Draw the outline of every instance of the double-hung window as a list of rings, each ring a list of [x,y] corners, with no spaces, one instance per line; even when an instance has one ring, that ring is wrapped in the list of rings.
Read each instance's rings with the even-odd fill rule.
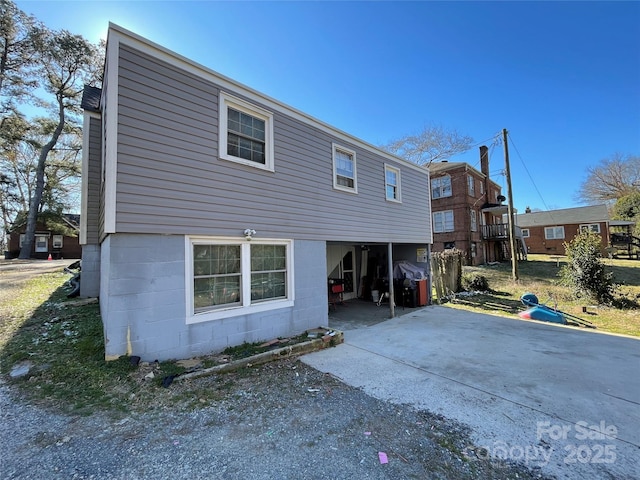
[[[236,239],[214,239],[194,237],[187,240],[187,252],[190,268],[187,275],[188,308],[187,323],[193,323],[289,306],[293,304],[293,293],[292,242],[285,240],[256,240],[248,241]]]
[[[357,193],[357,181],[356,158],[356,152],[333,143],[333,185],[335,189],[353,193]]]
[[[242,100],[221,92],[219,98],[219,109],[220,113],[219,126],[219,142],[220,158],[272,171],[274,170],[273,147],[273,115],[267,111]]]
[[[470,213],[471,231],[475,232],[476,230],[477,232],[477,213],[475,210],[471,210]]]
[[[433,212],[433,229],[434,233],[438,233],[449,232],[454,231],[454,218],[452,209],[447,211]]]
[[[386,200],[391,201],[401,202],[400,187],[400,170],[396,168],[389,165],[385,164],[384,171],[385,169],[385,190]]]
[[[475,181],[473,176],[471,175],[467,175],[468,190],[468,194],[471,196],[475,196]]]
[[[432,195],[432,199],[435,199],[452,196],[451,177],[447,175],[441,177],[433,178],[431,181]]]
[[[565,238],[564,227],[562,226],[555,226],[553,227],[545,227],[545,239],[549,240],[556,239],[563,239]]]

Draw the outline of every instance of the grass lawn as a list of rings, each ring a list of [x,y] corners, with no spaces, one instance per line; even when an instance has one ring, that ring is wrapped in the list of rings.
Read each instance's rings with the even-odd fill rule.
[[[460,296],[446,304],[450,307],[509,316],[515,316],[526,308],[520,301],[521,295],[528,292],[534,293],[541,303],[551,306],[556,306],[560,310],[592,322],[599,331],[603,331],[640,337],[640,309],[618,309],[594,304],[584,299],[575,299],[567,288],[559,285],[557,275],[564,262],[564,257],[560,258],[558,268],[556,260],[547,255],[529,255],[528,261],[521,261],[518,265],[519,281],[512,281],[511,263],[503,263],[493,266],[463,267],[463,275],[478,274],[485,276],[492,291],[469,297]],[[604,263],[609,270],[613,272],[615,283],[619,284],[616,296],[624,298],[632,302],[640,303],[640,261],[635,260],[605,259]],[[583,307],[587,307],[587,313],[583,313]]]

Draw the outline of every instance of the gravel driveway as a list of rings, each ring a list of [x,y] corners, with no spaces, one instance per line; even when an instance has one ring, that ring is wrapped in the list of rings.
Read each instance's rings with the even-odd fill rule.
[[[121,414],[96,413],[87,417],[64,415],[21,402],[8,384],[0,384],[0,443],[3,478],[22,479],[148,479],[191,479],[208,478],[241,479],[425,479],[429,478],[472,479],[542,478],[521,468],[489,461],[471,447],[464,428],[441,417],[377,400],[305,365],[293,357],[250,370],[195,380],[202,392],[214,388],[221,394],[218,401],[187,407],[199,402],[192,398],[176,403],[181,394],[182,382],[159,390],[159,396],[172,394],[173,401],[163,406],[161,400],[144,412]]]

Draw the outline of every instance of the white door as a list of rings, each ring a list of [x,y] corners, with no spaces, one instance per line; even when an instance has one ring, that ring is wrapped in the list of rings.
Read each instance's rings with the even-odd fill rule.
[[[355,247],[351,246],[337,245],[327,245],[327,270],[329,278],[343,279],[344,285],[343,299],[346,300],[352,299],[357,297],[357,283],[355,265]]]

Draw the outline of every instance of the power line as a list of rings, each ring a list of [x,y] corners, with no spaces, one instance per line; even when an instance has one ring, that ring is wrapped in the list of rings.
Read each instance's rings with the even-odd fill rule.
[[[550,213],[551,219],[555,221],[552,214],[550,209],[546,203],[532,176],[529,171],[513,140],[511,133],[510,132],[508,137],[520,160],[524,169],[528,176],[530,181],[541,200],[546,210],[546,211]]]

